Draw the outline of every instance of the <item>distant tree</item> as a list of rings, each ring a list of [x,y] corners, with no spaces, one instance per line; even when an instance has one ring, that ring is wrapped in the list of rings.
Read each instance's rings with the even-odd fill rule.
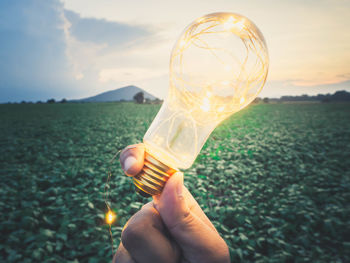
[[[261,102],[261,99],[262,98],[258,97],[254,99],[253,102],[254,103],[256,104]]]
[[[42,100],[41,102],[40,100],[35,103],[37,104],[42,104]]]
[[[27,102],[23,100],[22,102],[21,100],[21,104],[26,104]]]
[[[312,100],[310,98],[307,94],[303,94],[300,99],[302,101],[307,101]]]
[[[350,93],[344,90],[340,91],[335,92],[331,97],[331,100],[334,101],[350,101]]]
[[[153,102],[155,103],[153,104],[161,104],[163,101],[158,98],[155,98]]]
[[[264,103],[269,103],[269,98],[265,97],[263,100]]]
[[[62,103],[66,103],[68,101],[64,98],[59,102]]]
[[[331,102],[345,102],[350,101],[350,93],[344,90],[341,91],[338,91],[333,94],[328,93],[326,94],[318,94],[315,96],[310,96],[306,94],[304,94],[300,96],[282,96],[279,101],[291,101],[295,102],[300,101],[312,101]]]
[[[145,99],[145,104],[152,104],[152,100],[148,98]]]
[[[139,93],[135,94],[133,98],[136,103],[140,104],[144,103],[144,93],[142,92],[137,92]]]
[[[53,99],[49,99],[48,98],[47,103],[51,104],[55,103],[55,99],[51,98]]]

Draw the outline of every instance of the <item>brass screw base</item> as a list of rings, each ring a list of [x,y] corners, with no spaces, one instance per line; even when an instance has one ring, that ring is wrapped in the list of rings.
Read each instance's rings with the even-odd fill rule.
[[[162,191],[166,182],[170,177],[173,174],[179,170],[177,170],[172,168],[164,164],[151,155],[146,151],[145,153],[144,166],[141,172],[135,176],[134,175],[133,181],[136,187],[136,192],[145,197],[151,197],[149,196],[159,195]]]

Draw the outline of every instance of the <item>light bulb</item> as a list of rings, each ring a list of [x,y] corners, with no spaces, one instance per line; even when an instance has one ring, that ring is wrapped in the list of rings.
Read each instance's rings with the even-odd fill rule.
[[[145,164],[142,171],[133,179],[138,191],[144,195],[155,195],[160,194],[168,178],[179,169],[187,169],[192,165],[208,137],[217,125],[229,116],[245,107],[255,99],[264,85],[267,77],[269,61],[267,47],[263,35],[253,22],[243,16],[232,13],[213,13],[202,17],[196,20],[185,29],[175,44],[171,54],[170,63],[170,84],[168,95],[161,108],[145,135],[143,139],[146,151],[145,156]]]

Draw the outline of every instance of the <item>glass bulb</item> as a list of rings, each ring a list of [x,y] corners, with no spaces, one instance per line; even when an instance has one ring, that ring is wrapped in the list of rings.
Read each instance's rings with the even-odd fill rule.
[[[189,168],[193,163],[210,134],[218,124],[231,115],[245,107],[256,98],[264,85],[267,77],[269,61],[267,47],[263,35],[253,22],[243,16],[232,13],[212,13],[197,19],[185,29],[175,44],[171,54],[170,63],[170,85],[168,95],[161,108],[145,135],[143,140],[148,154],[152,156],[172,171]]]

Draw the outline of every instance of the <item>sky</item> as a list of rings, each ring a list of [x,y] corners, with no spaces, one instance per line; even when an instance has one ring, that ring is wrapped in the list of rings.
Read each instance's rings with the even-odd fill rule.
[[[165,98],[168,89],[169,77],[169,60],[172,47],[184,28],[195,19],[206,14],[216,12],[232,12],[241,14],[251,19],[259,28],[265,37],[269,51],[270,64],[267,82],[260,96],[277,97],[289,95],[332,93],[338,90],[350,90],[350,0],[249,0],[245,1],[229,0],[179,0],[175,1],[135,0],[122,1],[118,0],[18,0],[0,0],[0,103],[5,102],[46,100],[50,98],[61,99],[75,99],[87,97],[109,90],[129,85],[135,85],[160,98]]]

